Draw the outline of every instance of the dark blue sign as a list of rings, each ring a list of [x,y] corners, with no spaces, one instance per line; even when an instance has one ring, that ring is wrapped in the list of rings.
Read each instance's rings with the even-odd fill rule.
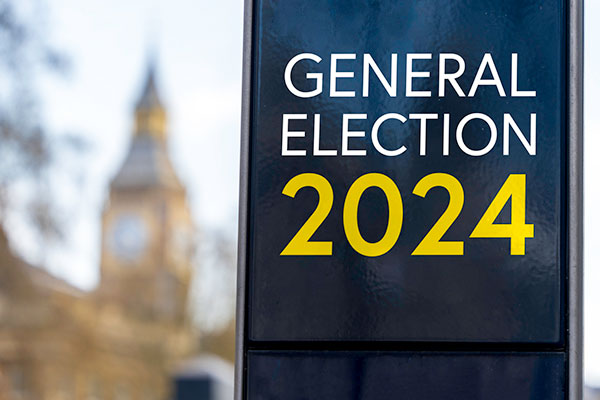
[[[562,1],[313,1],[258,1],[257,5],[250,197],[251,223],[251,257],[249,261],[250,338],[255,341],[316,340],[363,340],[516,342],[559,343],[562,339],[563,283],[561,246],[564,142],[564,53],[565,24]],[[368,248],[386,238],[391,238],[369,255]],[[491,205],[502,209],[501,215],[487,213]],[[477,236],[475,228],[484,223],[487,229]]]
[[[567,127],[567,5],[564,0],[480,0],[358,1],[257,0],[253,3],[251,101],[249,144],[247,257],[245,266],[244,361],[248,371],[245,394],[252,398],[393,398],[377,395],[378,378],[364,378],[366,393],[359,396],[350,383],[367,374],[405,377],[397,382],[409,398],[516,398],[556,399],[565,397],[567,330],[566,203]],[[338,376],[340,390],[305,392],[282,388],[308,388],[315,373],[330,383],[328,372],[339,368],[349,372]],[[456,371],[445,375],[453,388],[431,394],[417,381],[435,369]],[[504,353],[418,356],[418,352],[441,343],[442,348],[508,350]],[[350,354],[355,348],[381,351],[411,349],[411,354]],[[495,392],[508,385],[519,395],[500,397]],[[489,374],[461,375],[462,370],[487,370]],[[330,358],[327,350],[347,351]],[[512,351],[529,351],[526,356],[512,355]],[[472,390],[457,390],[472,381]],[[422,385],[433,382],[430,375]]]
[[[248,357],[248,398],[271,400],[342,399],[379,400],[395,399],[426,400],[470,399],[485,400],[565,400],[564,354],[552,353],[497,353],[491,354],[355,352],[314,352],[250,351]]]

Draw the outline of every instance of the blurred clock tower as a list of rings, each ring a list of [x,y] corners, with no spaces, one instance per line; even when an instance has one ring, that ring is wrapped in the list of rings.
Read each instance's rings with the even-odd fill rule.
[[[192,268],[193,242],[195,232],[187,202],[185,189],[178,178],[168,156],[167,119],[166,111],[157,89],[154,64],[150,62],[141,96],[136,104],[134,129],[128,153],[121,167],[111,183],[109,198],[102,216],[101,276],[98,291],[103,303],[115,306],[131,317],[168,323],[182,323],[186,318],[186,308]]]

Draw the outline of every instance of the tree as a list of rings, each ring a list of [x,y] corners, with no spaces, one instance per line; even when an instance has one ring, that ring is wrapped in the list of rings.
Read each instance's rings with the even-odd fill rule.
[[[0,221],[4,224],[8,213],[18,207],[26,211],[27,219],[43,238],[60,238],[62,231],[55,210],[56,206],[48,190],[48,174],[49,168],[55,160],[56,153],[62,150],[63,145],[81,146],[84,144],[73,137],[65,137],[61,140],[49,140],[49,134],[44,128],[40,115],[40,108],[35,90],[36,82],[40,75],[52,72],[64,72],[67,66],[66,59],[49,45],[45,38],[43,14],[46,14],[41,3],[34,0],[0,0]]]
[[[192,289],[193,295],[191,299],[195,325],[203,335],[216,334],[227,329],[233,318],[235,310],[236,280],[236,244],[226,232],[215,230],[203,232],[202,238],[197,240],[200,245],[197,252],[196,259],[197,268]]]
[[[237,259],[236,244],[233,234],[222,231],[206,231],[198,253],[196,277],[194,281],[194,291],[195,295],[192,299],[192,313],[199,335],[201,351],[212,353],[234,362],[235,354],[235,325],[236,269]]]

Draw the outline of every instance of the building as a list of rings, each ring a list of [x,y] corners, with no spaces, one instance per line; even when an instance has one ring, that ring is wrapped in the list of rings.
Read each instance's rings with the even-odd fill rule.
[[[187,301],[191,278],[194,229],[186,199],[185,188],[177,177],[167,154],[167,115],[156,87],[154,68],[150,64],[142,94],[135,108],[135,127],[126,159],[110,185],[110,194],[102,215],[102,242],[99,286],[94,291],[84,292],[41,270],[28,265],[11,253],[4,233],[0,231],[0,400],[101,400],[168,400],[172,389],[169,376],[175,365],[196,351],[196,341],[189,324]]]

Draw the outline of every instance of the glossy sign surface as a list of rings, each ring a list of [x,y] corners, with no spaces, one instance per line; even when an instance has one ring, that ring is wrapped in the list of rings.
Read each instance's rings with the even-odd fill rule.
[[[248,290],[249,339],[253,341],[420,341],[541,343],[560,344],[564,336],[564,278],[562,246],[564,131],[564,3],[558,0],[497,0],[348,1],[261,0],[255,2],[250,184],[250,210]],[[442,96],[439,83],[442,56],[446,75],[459,71],[462,58],[465,70],[453,82],[445,81]],[[308,231],[308,242],[322,242],[326,245],[290,244],[297,233],[312,223],[315,233]],[[365,93],[365,55],[369,55],[382,76],[368,63],[369,82]],[[441,237],[420,246],[435,225]],[[300,54],[311,54],[292,65],[286,86],[286,67]],[[372,139],[377,121],[386,114],[395,114],[379,124],[377,140]],[[498,224],[518,227],[506,234]],[[418,114],[435,114],[422,122]],[[485,213],[496,206],[499,215]],[[484,224],[486,214],[495,225]],[[378,248],[370,245],[386,238]]]
[[[536,399],[553,400],[564,399],[565,355],[544,353],[502,354],[450,354],[371,353],[367,352],[341,353],[320,352],[253,352],[249,354],[249,376],[248,399],[284,399],[288,400],[313,399],[355,399],[359,400],[400,399],[453,400],[523,400]]]

